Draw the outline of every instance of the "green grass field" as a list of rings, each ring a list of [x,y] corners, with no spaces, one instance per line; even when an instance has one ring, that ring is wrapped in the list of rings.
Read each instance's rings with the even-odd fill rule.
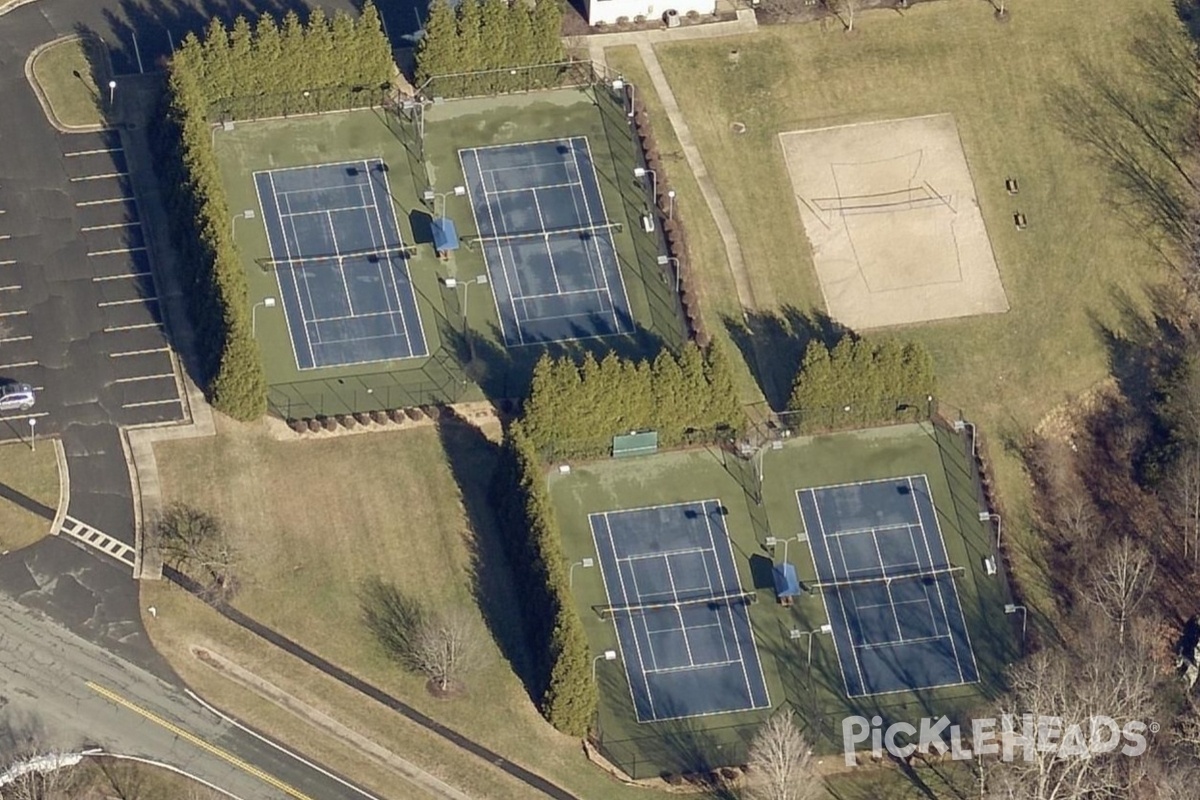
[[[270,255],[252,175],[257,170],[380,157],[389,165],[388,181],[403,238],[417,244],[416,255],[408,261],[431,358],[298,371],[281,306],[257,309],[257,333],[264,352],[273,405],[289,418],[478,398],[479,386],[488,397],[522,396],[527,376],[542,347],[508,349],[502,348],[496,305],[489,286],[448,290],[439,279],[450,275],[464,282],[487,272],[479,247],[462,247],[443,263],[433,253],[429,230],[430,210],[421,198],[428,185],[445,192],[465,182],[458,155],[461,148],[586,135],[593,155],[609,219],[623,226],[615,238],[631,312],[640,330],[633,336],[550,345],[555,351],[614,347],[630,354],[653,355],[662,340],[676,347],[681,341],[681,323],[673,299],[657,265],[657,238],[641,230],[640,219],[649,197],[634,174],[635,145],[618,99],[609,91],[562,90],[499,99],[448,101],[426,111],[423,164],[412,124],[372,110],[238,124],[234,130],[214,133],[233,215],[254,211],[256,219],[242,217],[232,222],[250,277],[250,293],[255,300],[279,294],[275,275],[256,266]],[[449,196],[444,207],[465,239],[476,232],[468,198]]]
[[[1009,313],[906,327],[900,333],[924,341],[935,355],[943,400],[960,407],[996,440],[1018,440],[1055,406],[1083,392],[1107,375],[1109,355],[1101,329],[1121,330],[1124,307],[1145,308],[1145,288],[1168,279],[1160,258],[1117,210],[1107,171],[1058,124],[1053,92],[1077,84],[1079,63],[1091,59],[1117,74],[1131,64],[1130,44],[1137,34],[1177,35],[1168,4],[1154,0],[1083,7],[1069,0],[1012,3],[1009,21],[999,25],[987,3],[950,0],[916,5],[900,14],[887,10],[862,14],[851,37],[841,34],[840,26],[794,25],[764,28],[753,36],[662,45],[655,48],[689,126],[737,228],[756,293],[766,310],[819,311],[821,296],[778,139],[778,133],[838,124],[950,112],[955,117],[1011,308]],[[1008,525],[1030,602],[1047,611],[1053,606],[1035,540],[1020,523],[1027,490],[1020,463],[1009,451],[992,448],[1004,501],[1013,513]],[[725,260],[707,256],[702,266],[712,288],[727,284]],[[1011,221],[1016,209],[1028,215],[1029,229],[1017,232]],[[1020,179],[1020,196],[1010,198],[1003,185],[1007,176]],[[746,124],[745,134],[733,133],[734,121]],[[680,196],[690,204],[685,183]]]
[[[539,715],[509,659],[526,659],[519,640],[519,608],[501,536],[484,503],[497,453],[477,429],[460,427],[441,433],[433,426],[387,433],[284,442],[273,439],[260,427],[222,422],[216,438],[156,444],[165,501],[180,499],[216,514],[226,523],[238,547],[241,588],[233,603],[238,609],[466,735],[586,797],[657,797],[646,790],[623,787],[585,760],[578,741],[555,732]],[[237,687],[198,662],[187,649],[195,643],[212,648],[476,797],[517,798],[528,796],[519,783],[401,719],[395,712],[346,688],[229,623],[195,599],[166,583],[143,586],[143,605],[156,605],[158,617],[145,619],[155,646],[201,694],[293,745],[367,781],[383,797],[411,796],[395,788],[395,778],[339,743],[330,743],[293,717]],[[483,667],[466,679],[467,691],[446,701],[431,698],[421,677],[405,671],[390,660],[364,624],[361,600],[363,583],[375,576],[440,608],[462,607],[475,617],[484,646]]]
[[[55,510],[59,501],[59,478],[54,443],[50,441],[39,441],[33,452],[26,443],[11,443],[0,447],[0,485]],[[7,552],[31,544],[49,533],[52,522],[6,499],[0,498],[0,552]]]
[[[37,55],[32,64],[33,76],[50,106],[57,121],[67,128],[85,128],[104,124],[105,116],[97,78],[93,73],[93,63],[106,57],[97,41],[73,36],[51,45]]]
[[[550,485],[563,533],[566,558],[574,562],[595,555],[588,513],[717,498],[730,510],[726,519],[743,588],[757,592],[760,600],[749,609],[773,707],[788,703],[802,715],[809,734],[824,752],[840,751],[840,720],[850,714],[912,720],[931,715],[961,716],[997,695],[1004,667],[1016,656],[1013,621],[1002,613],[1008,595],[1001,579],[984,575],[983,559],[994,550],[978,518],[975,488],[961,439],[942,427],[908,425],[853,433],[789,440],[783,449],[763,452],[763,506],[757,505],[743,486],[753,487],[753,475],[746,463],[714,449],[682,451],[635,459],[573,465],[570,475],[552,474]],[[796,489],[919,474],[928,476],[951,564],[965,568],[957,582],[982,682],[976,685],[847,699],[831,638],[814,637],[812,677],[807,673],[805,642],[789,639],[790,629],[814,630],[826,622],[824,606],[817,597],[805,596],[788,609],[776,603],[771,576],[772,553],[763,545],[768,534],[784,540],[804,529],[795,497]],[[620,664],[598,665],[602,700],[599,729],[606,748],[636,777],[692,771],[700,764],[740,763],[754,730],[771,712],[745,712],[637,725],[625,676]],[[575,569],[574,590],[594,653],[617,647],[614,628],[591,610],[608,602],[599,569]],[[817,578],[808,545],[791,541],[789,554],[802,582]]]

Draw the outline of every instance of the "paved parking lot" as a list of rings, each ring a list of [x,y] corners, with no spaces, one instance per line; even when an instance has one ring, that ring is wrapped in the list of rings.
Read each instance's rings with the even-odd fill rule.
[[[0,415],[0,439],[25,438],[30,434],[28,419],[35,418],[38,432],[58,433],[74,422],[97,423],[105,420],[126,426],[178,421],[184,416],[178,370],[163,327],[145,234],[128,176],[125,154],[115,131],[56,136],[63,176],[57,181],[70,201],[69,220],[31,218],[4,207],[7,193],[0,191],[0,378],[31,383],[38,391],[38,404],[31,412]],[[53,241],[54,229],[66,221],[71,226],[64,242]]]

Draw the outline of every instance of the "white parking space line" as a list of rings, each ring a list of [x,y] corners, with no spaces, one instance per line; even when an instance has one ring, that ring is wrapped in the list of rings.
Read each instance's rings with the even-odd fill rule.
[[[63,154],[67,157],[75,157],[109,153],[122,152],[122,148],[118,147],[112,148],[105,148],[82,151],[70,152]]]
[[[79,230],[86,232],[132,227],[141,225],[141,221],[128,221],[123,222],[83,227]]]
[[[3,234],[1,235],[0,236],[0,241],[7,240],[11,239],[13,237],[9,234]]]
[[[0,370],[4,370],[36,366],[40,363],[36,360],[34,361],[20,362],[9,364],[0,365]]]
[[[181,402],[179,398],[172,398],[172,399],[138,402],[136,403],[122,404],[122,408],[135,408],[153,406],[172,404],[177,404]]]
[[[113,383],[117,384],[138,382],[151,380],[166,379],[174,379],[174,373],[163,373],[159,374],[115,379]]]
[[[33,339],[32,335],[26,335],[22,336],[4,338],[0,338],[0,344],[4,344],[24,341],[28,341]]]
[[[25,315],[29,312],[26,310],[16,310],[14,311],[0,312],[0,318],[4,317]]]
[[[19,416],[0,416],[0,422],[15,422],[24,421],[31,418],[40,418],[48,416],[50,412],[38,412],[36,413],[24,413]]]
[[[155,302],[159,299],[155,296],[140,298],[142,297],[125,300],[107,301],[97,303],[98,307],[108,307],[148,302]]]
[[[133,198],[123,197],[122,197],[108,199],[76,202],[76,207],[82,207],[99,205],[116,203],[131,202]]]
[[[88,252],[87,256],[99,256],[140,252],[144,252],[147,248],[144,246],[138,246],[137,247],[110,249],[112,250],[96,251]]]
[[[7,286],[0,286],[0,292],[13,291],[19,290],[22,287],[19,285],[9,285]]]
[[[130,325],[107,327],[103,329],[103,332],[107,333],[160,327],[160,324],[156,322],[152,322],[148,323],[145,323]]]
[[[88,176],[73,177],[69,179],[72,182],[78,182],[113,178],[128,177],[128,172],[115,172],[113,173],[106,173]]]
[[[0,266],[7,266],[16,264],[18,262],[14,259],[12,260],[0,260]]]
[[[142,271],[144,272],[130,273],[93,277],[92,282],[101,282],[117,280],[134,279],[151,276],[151,271]]]
[[[164,347],[114,353],[109,354],[110,358],[115,358],[151,354],[161,352],[166,352],[170,349],[164,346]],[[4,369],[1,365],[0,369]]]

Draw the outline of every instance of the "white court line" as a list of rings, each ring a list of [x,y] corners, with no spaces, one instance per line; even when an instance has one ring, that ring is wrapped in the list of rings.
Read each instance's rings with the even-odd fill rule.
[[[0,266],[8,266],[16,264],[18,260],[12,259],[7,260],[0,260]]]
[[[550,265],[556,291],[555,294],[561,294],[561,287],[550,244],[548,232],[545,236],[543,243],[546,249],[548,261]],[[532,196],[539,221],[539,226],[543,231],[547,231],[547,227],[543,216],[538,198],[538,190],[535,188],[529,191]]]
[[[705,502],[701,506],[712,549],[717,570],[718,580],[722,590],[727,591],[730,585],[726,581],[720,559],[716,557],[717,544],[710,519],[709,502],[713,503],[717,512],[722,507],[719,500]],[[752,707],[754,707],[754,693],[749,681],[748,670],[745,661],[746,655],[739,640],[738,645],[738,660],[742,666],[743,677],[748,699]],[[737,639],[737,629],[733,614],[733,607],[732,603],[726,603],[725,609],[730,627]],[[737,590],[741,590],[740,581],[735,573],[733,577]],[[753,629],[751,624],[750,629],[752,639],[749,646],[755,646],[753,639]],[[765,690],[765,677],[763,686]],[[726,543],[728,545],[728,536]]]
[[[978,669],[966,622],[960,597],[958,593],[957,583],[951,574],[950,581],[953,588],[966,642],[977,677]],[[943,612],[948,628],[948,632],[955,655],[956,666],[959,672],[960,681],[966,682],[963,672],[963,663],[958,653],[950,623],[950,618],[945,608],[945,598],[942,586],[939,581],[938,592],[943,608]],[[906,479],[910,489],[910,497],[914,505],[930,557],[930,563],[933,563],[931,546],[929,540],[929,535],[926,531],[919,505],[916,501],[915,489],[911,475]],[[945,546],[935,508],[934,513],[934,527],[947,565],[949,565],[949,559]],[[927,476],[919,476],[932,504],[932,497]]]
[[[940,641],[947,638],[952,639],[952,637],[945,635],[937,635],[896,641],[873,643],[865,643],[861,645],[854,645],[856,650],[866,650],[883,649],[899,645],[905,646],[934,641]],[[940,688],[941,685],[934,687],[925,687],[928,688]]]
[[[682,548],[673,550],[644,553],[623,557],[617,561],[623,561],[630,562],[645,559],[656,558],[674,555],[683,555],[708,552],[709,548],[692,547],[694,548]]]
[[[645,669],[645,665],[635,625],[630,624],[638,660],[638,669],[641,673],[642,680],[647,698],[650,704],[650,716],[652,720],[657,718],[657,713],[654,706],[654,698]],[[607,511],[601,513],[608,536],[609,545],[615,560],[619,558],[615,545],[615,538],[612,532]],[[623,575],[618,562],[617,575],[625,605],[628,605],[629,598],[625,584]],[[633,677],[626,661],[626,670],[631,688],[631,697]],[[616,615],[614,615],[614,631],[616,628]],[[618,644],[620,647],[620,636],[618,635]],[[608,585],[606,580],[606,595]]]
[[[400,317],[405,342],[411,355],[413,349],[404,315],[402,302],[390,259],[380,259],[376,262],[378,276],[385,293],[390,280],[392,288],[392,294],[397,304],[396,312]],[[388,248],[387,237],[373,180],[369,182],[372,202],[379,238],[376,238],[376,229],[370,225],[371,214],[367,211],[367,227],[371,237],[373,249],[384,250]],[[389,320],[394,336],[401,334],[396,325],[396,320],[393,315]],[[369,162],[363,161],[370,175],[371,172]],[[359,186],[361,196],[366,200],[366,195]],[[384,273],[385,264],[388,271],[386,277]],[[390,202],[390,191],[386,196]],[[403,245],[402,241],[397,243]]]
[[[275,283],[279,291],[289,346],[293,354],[293,361],[300,369],[300,364],[292,329],[292,322],[284,289],[284,283],[277,268],[273,270]],[[263,187],[259,183],[259,172],[253,174],[260,220],[262,219],[264,232],[267,237],[270,256],[274,260],[276,256],[271,227],[268,222],[263,199],[264,195]],[[275,217],[279,222],[279,231],[286,239],[286,232],[279,203],[272,195],[274,206]],[[268,188],[273,192],[275,187],[268,171]],[[303,327],[303,312],[301,308],[301,324]],[[299,305],[299,295],[297,290],[296,297]],[[302,332],[307,337],[307,330]]]
[[[399,313],[395,311],[382,311],[380,312],[370,312],[358,314],[315,318],[307,322],[312,323],[339,322],[352,319],[361,319],[382,316],[395,316]],[[398,330],[392,335],[400,335]]]
[[[170,348],[163,346],[165,347],[152,348],[140,350],[119,352],[109,354],[109,358],[117,358],[151,354],[162,352],[167,352]]]
[[[298,211],[294,212],[290,211],[280,215],[288,218],[315,215],[329,213],[334,213],[359,210],[364,211],[370,211],[370,206],[363,205],[361,206],[351,206],[315,209],[311,211]],[[352,184],[361,190],[361,184]],[[302,190],[310,193],[314,190]],[[281,192],[285,195],[289,192]]]
[[[132,198],[126,197],[119,197],[117,198],[113,198],[100,200],[86,201],[81,201],[74,203],[78,207],[83,207],[108,204],[119,203],[132,202]]]
[[[23,288],[19,285],[8,285],[6,286],[0,286],[0,292],[13,291]]]
[[[852,646],[851,656],[860,681],[859,685],[863,693],[867,693],[867,688],[860,663],[856,652],[853,647],[854,639],[849,623],[845,601],[838,590],[838,604],[841,608],[846,635]],[[826,529],[820,512],[818,498],[814,489],[806,489],[812,496],[813,507],[816,514],[820,535],[824,539]],[[831,575],[837,574],[833,564],[832,557],[827,544],[825,544],[826,559],[829,565]],[[826,599],[827,593],[821,592],[823,602],[826,606],[827,619],[831,619]],[[849,690],[841,660],[839,656],[839,670],[843,670],[843,680],[845,687]],[[836,634],[834,638],[835,652],[838,648]],[[797,491],[798,503],[800,491]],[[803,517],[803,506],[800,511]]]
[[[144,272],[117,274],[118,275],[97,276],[92,278],[92,282],[103,282],[117,280],[136,279],[150,276],[153,274],[149,271],[142,271]]]
[[[877,536],[872,533],[872,539],[879,563],[879,568],[885,578],[885,591],[888,599],[888,603],[891,607],[897,635],[900,641],[904,641],[903,633],[899,619],[898,612],[892,592],[890,580],[886,580],[887,576],[887,568],[884,563],[881,550]],[[856,611],[856,616],[859,607],[855,599]],[[843,561],[845,564],[845,556],[843,551]],[[839,547],[841,546],[839,539]]]
[[[830,538],[863,534],[874,534],[878,532],[884,532],[906,528],[919,527],[919,523],[899,523],[899,524],[843,530],[825,534]]]
[[[113,172],[87,176],[73,177],[68,180],[71,182],[80,182],[113,178],[129,177],[127,172]]]
[[[567,181],[569,182],[550,184],[542,184],[535,187],[538,190],[546,189],[582,187],[582,183],[578,181]],[[513,189],[497,189],[492,193],[497,195],[530,191],[530,187],[524,187]],[[548,162],[547,164],[539,165],[534,165],[534,167],[543,166],[563,165],[567,162]],[[502,170],[488,170],[488,172],[494,173]],[[524,167],[515,169],[526,169]]]
[[[34,360],[34,361],[19,362],[15,363],[0,365],[0,370],[5,370],[29,367],[40,365],[38,361]]]
[[[64,156],[69,157],[76,157],[109,153],[122,152],[122,147],[115,147],[113,148],[104,148],[64,153]]]
[[[339,253],[339,257],[336,262],[338,272],[340,273],[343,285],[343,290],[346,296],[347,306],[352,316],[355,315],[352,296],[349,287],[344,265],[344,260],[340,255],[340,249],[337,242],[336,229],[332,219],[332,212],[326,212],[325,216],[329,229],[331,241],[334,253]]]
[[[277,194],[274,179],[274,171],[267,171],[267,178],[279,223],[281,236],[283,241],[284,253],[288,261],[293,260],[291,241],[288,236],[287,223],[284,219],[282,203],[287,201]],[[303,302],[297,270],[287,270],[291,277],[300,317],[299,325],[309,352],[309,358],[313,368],[317,366],[313,344],[310,336],[303,306]],[[291,334],[291,320],[287,318],[287,302],[283,303],[285,316],[289,329],[289,340],[292,340],[293,353],[298,365],[298,356],[295,351],[296,344]],[[283,280],[279,277],[280,271],[276,268],[277,281],[280,286],[281,296],[283,293]],[[296,233],[294,221],[292,222],[292,234]],[[272,256],[275,256],[273,244],[271,246]],[[270,237],[268,232],[268,240],[270,246]],[[309,297],[311,308],[311,293]]]
[[[510,273],[505,262],[503,247],[498,247],[497,251],[499,255],[500,269],[504,275],[506,285],[509,290],[510,302],[519,345],[525,344],[523,333],[521,329],[521,318],[516,307],[515,294],[512,290],[514,273]],[[473,150],[476,160],[477,170],[480,175],[480,182],[484,195],[483,199],[493,230],[497,230],[497,225],[494,208],[489,201],[490,194],[487,186],[486,177],[479,157],[478,150]],[[483,251],[486,267],[487,257],[487,248],[483,247]],[[519,275],[516,275],[517,281],[516,285],[517,291],[520,291]],[[504,223],[504,232],[508,233],[507,223]]]
[[[127,228],[141,225],[140,221],[137,220],[115,223],[83,227],[79,230],[83,232],[89,232],[103,230],[123,228]]]
[[[119,326],[111,326],[103,328],[103,332],[109,333],[160,327],[160,323],[156,322],[143,323]]]
[[[5,338],[0,338],[0,344],[5,344],[33,340],[33,335],[23,335],[25,336],[20,336]]]
[[[656,675],[687,671],[696,672],[707,669],[711,669],[722,668],[732,666],[740,662],[740,659],[726,661],[708,662],[701,664],[695,664],[690,666],[670,667],[648,670],[646,674],[656,674]]]
[[[112,382],[115,384],[130,383],[169,378],[174,379],[174,373],[163,373],[159,374],[114,379]]]
[[[121,407],[126,409],[173,404],[177,404],[181,402],[179,398],[171,398],[171,399],[147,401],[123,404]]]
[[[12,238],[12,234],[4,234],[0,235],[0,241],[8,240]]]
[[[97,304],[100,308],[141,303],[157,302],[158,298],[154,295],[149,297],[128,299],[126,300],[104,301]]]
[[[134,246],[136,247],[109,249],[109,250],[87,252],[88,257],[95,256],[100,256],[139,252],[143,252],[147,250],[147,246]]]
[[[388,259],[387,266],[390,280],[397,303],[397,307],[410,357],[418,356],[415,350],[414,343],[400,296],[398,283],[395,274],[395,269]],[[415,312],[417,329],[421,334],[422,355],[428,355],[429,347],[423,331],[423,325],[407,260],[402,260],[402,267],[408,280],[408,293],[413,302],[413,308]],[[398,247],[404,246],[399,224],[391,198],[390,182],[386,171],[382,171],[384,195],[383,202],[387,204],[387,213],[393,224],[396,234]],[[371,181],[371,196],[379,225],[383,244],[387,246],[387,236],[383,226],[383,214],[374,181]],[[380,265],[381,273],[383,266],[382,261]]]
[[[4,317],[15,316],[20,316],[25,315],[29,312],[26,310],[13,310],[15,311],[0,312],[0,318]]]
[[[606,233],[613,255],[613,261],[612,266],[616,273],[626,313],[631,315],[627,289],[621,269],[614,238],[611,229]],[[601,268],[601,273],[604,278],[604,288],[609,294],[613,308],[614,328],[618,333],[622,333],[617,312],[617,305],[613,291],[608,282],[604,261],[600,252],[598,239],[595,245]],[[591,170],[590,176],[596,180],[596,190],[600,198],[601,208],[601,219],[608,220],[605,200],[599,186],[589,141],[586,137],[575,137],[575,139],[582,139],[586,148],[589,163]],[[582,186],[583,178],[582,170],[579,166],[576,150],[572,146],[571,151]],[[584,195],[585,207],[590,217],[590,209],[585,191]],[[627,329],[624,333],[630,333]]]
[[[671,595],[675,604],[674,608],[677,617],[684,641],[688,659],[688,667],[696,667],[695,658],[691,651],[690,644],[687,633],[687,627],[684,622],[682,614],[682,608],[678,605],[680,601],[669,560],[664,557],[664,563],[671,589]],[[645,618],[643,615],[643,625],[647,625]],[[652,639],[650,640],[652,651],[653,649]]]

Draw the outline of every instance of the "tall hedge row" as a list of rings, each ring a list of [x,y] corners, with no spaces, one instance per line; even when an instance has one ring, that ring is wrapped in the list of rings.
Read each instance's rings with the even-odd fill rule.
[[[457,75],[452,79],[439,79],[432,93],[440,96],[481,95],[553,85],[558,75],[557,70],[529,70],[523,68],[562,62],[566,58],[561,36],[562,10],[559,0],[538,0],[534,3],[499,0],[461,0],[455,8],[448,0],[432,0],[423,36],[416,52],[416,75],[419,88],[435,76]],[[494,70],[489,74],[466,77],[459,74]]]
[[[806,432],[867,426],[923,416],[927,409],[926,399],[936,393],[936,382],[932,357],[924,346],[918,343],[905,343],[892,339],[877,341],[845,337],[831,349],[819,341],[810,342],[794,383],[789,408],[799,419],[799,428]]]
[[[532,661],[529,666],[534,690],[545,718],[560,731],[575,736],[585,735],[597,709],[597,693],[590,674],[590,648],[569,588],[568,566],[562,550],[560,533],[537,451],[521,422],[511,425],[493,487],[493,504],[508,534],[505,538],[511,562],[521,568],[515,570]]]
[[[290,13],[279,28],[269,15],[262,16],[253,32],[245,18],[239,18],[230,31],[214,19],[203,40],[190,34],[170,61],[167,102],[152,139],[170,221],[173,243],[178,254],[189,313],[196,335],[196,377],[215,407],[239,420],[257,419],[266,412],[266,383],[258,347],[252,337],[251,311],[244,267],[233,242],[230,212],[206,114],[214,104],[240,92],[265,92],[277,87],[329,85],[346,77],[378,83],[389,81],[394,69],[375,9],[368,2],[359,21],[335,16],[332,24],[317,10],[305,27]]]
[[[569,358],[542,357],[535,368],[523,419],[526,433],[539,452],[558,457],[584,457],[604,454],[610,450],[613,436],[635,430],[657,430],[661,446],[668,447],[685,442],[688,431],[711,431],[721,428],[739,429],[744,417],[728,358],[722,347],[714,342],[706,351],[689,342],[677,356],[664,349],[653,362],[626,360],[611,352],[599,361],[589,354],[580,366]]]

